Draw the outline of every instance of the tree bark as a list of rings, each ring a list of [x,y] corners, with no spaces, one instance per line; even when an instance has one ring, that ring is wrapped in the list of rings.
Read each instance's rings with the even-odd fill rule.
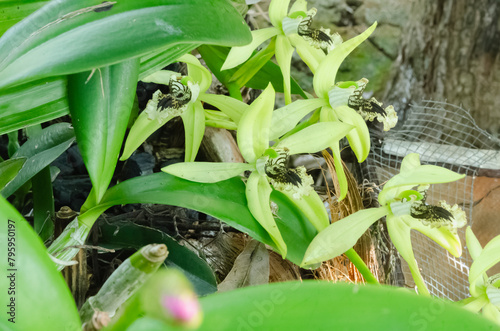
[[[449,0],[418,0],[413,3],[409,22],[403,32],[402,45],[398,58],[393,68],[392,78],[389,82],[383,100],[388,104],[393,104],[400,113],[400,119],[404,119],[406,111],[411,103],[418,103],[423,99],[448,102],[469,109],[478,126],[498,137],[500,133],[500,64],[499,56],[500,48],[500,2],[496,0],[459,1]]]

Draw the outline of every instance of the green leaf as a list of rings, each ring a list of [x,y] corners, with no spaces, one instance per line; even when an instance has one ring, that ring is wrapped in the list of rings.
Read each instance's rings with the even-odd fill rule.
[[[15,24],[29,15],[40,8],[44,5],[48,3],[48,1],[30,0],[17,1],[13,1],[3,0],[0,4],[0,11],[1,15],[0,24],[0,36],[4,34],[7,30]]]
[[[54,232],[54,225],[53,220],[55,215],[54,204],[54,199],[50,166],[47,166],[32,178],[33,204],[34,228],[35,231],[44,242],[52,236]]]
[[[204,319],[199,331],[210,330],[327,330],[331,329],[342,330],[425,330],[430,331],[453,330],[498,330],[498,326],[492,322],[443,300],[419,296],[409,291],[383,286],[359,285],[314,281],[277,283],[244,288],[229,292],[213,294],[200,300],[204,314]],[[126,331],[147,330],[139,328],[130,328]],[[354,316],[353,311],[363,312]],[[166,327],[160,330],[171,330]]]
[[[195,182],[202,183],[213,183],[228,179],[239,175],[248,170],[254,170],[253,166],[246,163],[231,163],[199,162],[184,162],[170,165],[161,169],[162,171],[181,178]]]
[[[193,284],[198,295],[206,295],[217,291],[217,285],[214,273],[205,260],[203,260],[196,254],[189,249],[181,245],[171,237],[165,233],[157,229],[139,225],[129,221],[111,222],[97,222],[96,226],[99,230],[99,246],[114,249],[124,249],[131,248],[138,249],[143,246],[153,243],[164,244],[167,246],[169,253],[165,263],[166,266],[176,268],[182,271],[185,275]]]
[[[165,173],[156,173],[156,174],[129,179],[109,189],[104,196],[99,205],[80,215],[79,219],[95,219],[108,208],[114,205],[134,203],[153,203],[174,205],[199,211],[208,214],[221,220],[233,227],[248,234],[257,240],[272,247],[277,250],[276,246],[264,228],[257,222],[248,209],[245,194],[245,184],[238,178],[232,178],[225,181],[209,184],[191,182]],[[307,247],[317,232],[304,215],[292,205],[286,196],[279,192],[273,191],[270,198],[276,205],[276,222],[284,239],[288,244],[288,253],[287,258],[298,265],[302,259]]]
[[[8,197],[36,174],[51,163],[70,146],[75,140],[73,128],[67,123],[58,123],[44,129],[38,134],[32,136],[26,143],[25,142],[13,156],[13,158],[20,157],[27,157],[26,162],[16,177],[3,188],[1,192],[1,196]]]
[[[0,88],[50,76],[56,76],[85,71],[137,57],[173,44],[186,43],[202,43],[232,46],[241,45],[250,42],[250,34],[248,28],[239,14],[226,0],[192,0],[179,2],[174,0],[123,1],[97,4],[95,0],[85,0],[76,2],[69,0],[63,0],[50,3],[7,31],[0,40]]]
[[[359,238],[363,235],[368,228],[379,219],[387,215],[389,211],[387,207],[380,207],[361,210],[329,225],[326,229],[320,232],[312,241],[306,252],[301,266],[305,266],[325,261],[338,256],[354,246]]]
[[[4,289],[0,295],[4,310],[2,319],[0,323],[0,329],[5,330],[81,330],[80,321],[74,300],[62,276],[56,269],[54,262],[50,259],[42,242],[27,222],[4,198],[0,196],[0,223],[3,229],[0,233],[0,240],[4,245],[4,258],[1,259],[0,266],[3,271],[1,284]],[[14,316],[8,314],[12,309],[7,306],[14,298],[15,312]],[[10,323],[7,319],[15,316],[14,323]]]
[[[108,187],[114,172],[127,127],[134,99],[137,84],[139,63],[137,58],[94,71],[89,79],[90,72],[79,73],[68,77],[68,96],[72,121],[75,131],[77,142],[94,188],[94,192],[97,196],[96,201],[100,199]]]
[[[0,162],[0,190],[4,188],[18,173],[26,162],[27,158],[23,157],[15,158]]]

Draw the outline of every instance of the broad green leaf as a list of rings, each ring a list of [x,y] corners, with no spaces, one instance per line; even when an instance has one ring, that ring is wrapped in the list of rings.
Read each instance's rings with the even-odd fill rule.
[[[161,169],[162,171],[181,178],[195,182],[202,183],[213,183],[228,179],[239,175],[248,170],[254,170],[253,166],[246,163],[226,163],[204,162],[184,162],[170,165]]]
[[[111,249],[123,249],[132,248],[137,249],[148,244],[155,243],[159,244],[162,243],[167,246],[169,253],[165,262],[165,266],[177,268],[182,271],[185,275],[193,284],[198,295],[206,295],[217,291],[217,284],[214,273],[206,261],[202,259],[196,254],[189,249],[181,245],[175,240],[167,234],[157,229],[136,224],[130,221],[126,220],[112,223],[106,222],[97,222],[95,226],[99,229],[99,246],[105,247]]]
[[[21,1],[17,0],[4,0],[0,2],[0,11],[1,15],[0,22],[0,36],[2,35],[12,26],[29,15],[43,6],[48,3],[48,1],[30,0],[25,0]]]
[[[238,146],[242,155],[248,163],[254,163],[264,152],[269,146],[269,132],[274,105],[275,93],[270,83],[268,86],[257,99],[253,101],[246,112],[242,116],[238,125],[237,138]]]
[[[301,119],[314,110],[326,105],[325,100],[317,98],[305,100],[299,100],[278,109],[273,112],[269,139],[274,140],[285,134],[294,128]]]
[[[0,286],[4,289],[0,294],[0,298],[3,303],[3,315],[0,321],[0,330],[39,330],[43,331],[54,330],[66,330],[71,331],[81,330],[80,320],[74,300],[61,274],[57,271],[53,261],[49,257],[44,245],[25,219],[2,197],[0,197],[0,223],[3,229],[0,233],[0,240],[3,244],[4,258],[1,259],[0,266],[3,271],[0,282]],[[15,306],[15,314],[11,315],[8,313],[13,310],[8,306],[13,301]],[[9,322],[7,318],[14,318],[13,323]]]
[[[248,59],[249,59],[255,49],[256,48],[265,41],[271,38],[279,33],[279,30],[273,27],[251,31],[252,40],[248,45],[236,47],[232,47],[227,57],[220,70],[222,71],[233,68],[243,63]]]
[[[261,242],[272,247],[278,251],[276,246],[264,228],[257,222],[248,209],[245,194],[245,184],[238,178],[233,178],[216,183],[208,184],[191,182],[165,173],[156,173],[156,174],[129,179],[109,189],[104,196],[99,205],[80,215],[79,219],[89,219],[94,220],[110,206],[134,203],[152,203],[174,205],[199,211],[215,217]],[[271,195],[271,200],[275,203],[276,221],[283,238],[288,244],[288,253],[287,258],[298,265],[302,259],[307,247],[317,232],[304,215],[292,205],[286,196],[274,190]]]
[[[22,157],[17,158],[13,158],[2,162],[0,162],[0,190],[4,188],[19,172],[25,163],[28,158]]]
[[[43,80],[29,83],[19,86],[7,89],[0,93],[0,134],[2,134],[21,129],[25,127],[51,120],[65,115],[69,112],[66,88],[67,83],[66,78],[59,77]]]
[[[271,210],[270,201],[270,196],[272,189],[266,176],[262,176],[254,170],[249,177],[246,184],[246,196],[248,204],[248,207],[255,219],[264,227],[271,237],[283,258],[284,260],[287,255],[287,247],[278,228]]]
[[[74,1],[63,0],[50,3],[10,29],[0,40],[0,88],[46,77],[62,75],[85,71],[144,55],[150,52],[173,44],[186,43],[195,43],[220,44],[229,46],[240,45],[250,42],[250,34],[243,20],[232,6],[224,0],[192,0],[179,2],[175,0],[122,1],[96,4],[95,0]]]
[[[318,281],[276,283],[244,288],[222,293],[217,293],[200,299],[204,315],[203,322],[198,331],[213,330],[225,331],[244,330],[371,330],[375,331],[398,330],[422,330],[431,331],[454,330],[499,330],[498,325],[478,315],[439,299],[420,296],[408,291],[386,286],[359,285]],[[181,330],[150,318],[140,318],[126,331],[140,331]],[[354,316],[353,311],[363,312]]]
[[[77,142],[94,188],[94,192],[97,196],[96,201],[100,199],[108,187],[113,175],[129,119],[136,90],[139,64],[137,58],[94,71],[89,79],[90,72],[75,74],[68,77],[68,96],[72,121],[75,131]]]
[[[13,156],[13,158],[20,157],[26,157],[27,159],[25,164],[20,171],[17,176],[2,189],[1,195],[5,197],[9,196],[41,170],[47,166],[68,148],[75,140],[73,128],[67,123],[58,123],[42,130],[38,135],[33,135],[26,143],[25,142]]]
[[[338,256],[354,246],[359,238],[363,235],[368,228],[379,219],[387,215],[389,211],[387,207],[382,207],[378,208],[372,208],[359,211],[331,224],[314,238],[306,252],[301,266],[305,266],[325,261]]]
[[[326,149],[334,143],[336,143],[345,136],[348,132],[352,130],[352,126],[351,125],[338,122],[322,122],[311,125],[284,139],[278,143],[277,148],[288,148],[290,154],[314,153]]]
[[[67,82],[66,77],[61,76],[44,79],[7,89],[0,96],[0,134],[21,129],[28,126],[42,123],[68,114],[69,110],[67,96]],[[139,78],[143,78],[161,69],[174,61],[180,56],[190,51],[195,48],[198,44],[185,44],[181,45],[169,46],[165,49],[149,53],[141,58],[141,65]]]
[[[369,37],[373,32],[377,25],[376,21],[372,26],[359,35],[344,42],[331,51],[319,65],[314,76],[313,83],[315,92],[318,97],[328,99],[328,90],[334,86],[338,69],[344,60],[355,48]]]

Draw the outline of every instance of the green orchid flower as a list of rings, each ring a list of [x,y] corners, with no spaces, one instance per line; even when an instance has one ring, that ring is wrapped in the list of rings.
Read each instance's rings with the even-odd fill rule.
[[[138,117],[131,128],[125,144],[124,150],[120,160],[125,160],[153,133],[174,117],[180,116],[183,121],[185,132],[185,161],[194,161],[203,137],[206,125],[230,129],[234,129],[242,113],[249,107],[245,103],[223,95],[215,95],[206,93],[212,82],[212,75],[199,61],[196,57],[190,54],[185,54],[176,61],[187,63],[188,76],[182,77],[179,73],[163,70],[155,73],[142,80],[146,82],[152,82],[169,86],[169,94],[163,94],[160,90],[156,91],[144,110]],[[221,112],[204,109],[202,102],[207,102],[218,108]]]
[[[487,271],[500,261],[500,236],[496,236],[483,248],[475,236],[470,227],[466,228],[466,243],[470,254],[474,261],[471,266],[469,273],[469,280],[471,297],[463,300],[460,302],[467,309],[477,313],[481,311],[484,316],[500,325],[500,273],[488,278]]]
[[[331,34],[329,29],[311,29],[312,19],[316,13],[316,8],[307,11],[307,0],[296,0],[288,12],[290,0],[272,0],[269,6],[269,17],[273,27],[256,30],[252,31],[253,42],[245,46],[232,48],[221,70],[231,69],[247,61],[257,47],[268,39],[272,39],[269,47],[263,51],[271,57],[275,54],[277,62],[282,72],[284,80],[285,104],[291,103],[290,69],[292,55],[295,49],[299,55],[314,73],[320,62],[324,59],[326,54],[342,43],[342,39],[338,33]],[[258,53],[253,57],[258,58],[263,55]],[[251,59],[249,65],[255,65]]]
[[[325,229],[329,224],[328,215],[321,199],[312,187],[313,181],[311,176],[306,173],[306,169],[302,166],[291,170],[287,165],[288,155],[304,153],[312,153],[322,150],[345,135],[353,127],[348,124],[338,122],[318,123],[287,137],[270,148],[269,143],[269,134],[272,120],[275,94],[274,90],[270,84],[263,92],[248,108],[240,118],[237,130],[237,143],[242,155],[248,163],[233,163],[187,162],[174,164],[161,169],[165,172],[192,181],[203,183],[210,183],[225,180],[239,175],[246,170],[251,172],[246,182],[246,196],[251,213],[270,235],[280,253],[286,258],[287,247],[275,222],[270,203],[270,195],[273,188],[285,194],[308,218],[318,231]]]
[[[376,22],[371,27],[358,36],[346,41],[331,51],[321,62],[318,66],[314,76],[313,85],[317,97],[305,100],[299,100],[275,111],[273,128],[275,128],[271,134],[271,139],[277,139],[294,128],[299,121],[312,111],[320,108],[319,121],[324,122],[339,121],[353,125],[353,130],[347,134],[347,138],[360,163],[366,159],[370,150],[370,138],[368,129],[365,121],[376,119],[384,124],[384,129],[388,130],[397,124],[397,115],[392,106],[382,109],[382,104],[374,98],[366,100],[361,96],[369,80],[364,78],[357,82],[341,82],[335,83],[336,74],[342,62],[356,47],[369,37],[376,27]],[[333,153],[335,168],[340,187],[341,194],[338,198],[342,200],[347,194],[347,181],[341,161],[339,143],[330,146]]]
[[[353,247],[357,241],[369,227],[379,219],[385,216],[389,234],[394,245],[408,264],[420,294],[429,294],[419,270],[412,251],[410,231],[414,229],[424,234],[449,251],[452,255],[459,257],[462,252],[460,240],[457,234],[457,228],[465,227],[466,221],[465,212],[456,205],[450,207],[445,201],[440,201],[438,206],[425,204],[425,194],[431,184],[454,182],[462,178],[466,175],[461,175],[441,167],[430,165],[421,165],[418,154],[413,153],[406,156],[402,161],[400,173],[389,180],[377,198],[381,207],[362,210],[332,224],[313,239],[305,254],[302,266],[306,266],[333,258],[343,253]]]

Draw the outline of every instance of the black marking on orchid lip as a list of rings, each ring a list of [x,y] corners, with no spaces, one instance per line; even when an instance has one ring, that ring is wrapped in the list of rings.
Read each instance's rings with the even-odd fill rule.
[[[374,112],[383,116],[384,117],[386,117],[386,113],[382,107],[378,104],[372,101],[367,101],[368,104],[369,102],[370,108],[369,112]],[[368,110],[364,110],[367,112],[368,112]],[[365,103],[366,105],[366,102]]]
[[[367,100],[363,98],[356,95],[358,91],[354,91],[355,94],[350,96],[348,100],[348,106],[356,110],[361,111],[368,113],[374,113],[382,115],[384,117],[388,116],[387,115],[383,108],[378,104],[375,102],[371,100]]]
[[[302,180],[297,173],[295,169],[291,169],[287,167],[288,153],[280,153],[276,158],[268,160],[265,166],[265,172],[268,177],[278,182],[283,183],[290,183],[295,186],[302,184]]]
[[[312,20],[312,15],[308,15],[307,17],[300,22],[297,30],[297,34],[302,37],[306,37],[310,38],[315,41],[320,42],[325,42],[332,46],[333,40],[324,32],[318,29],[311,28]],[[321,48],[326,54],[327,52],[327,48]]]
[[[421,204],[412,206],[410,214],[413,218],[420,219],[426,219],[430,221],[436,221],[445,220],[451,222],[453,219],[453,214],[444,208],[438,206],[430,205],[425,205]]]
[[[190,101],[192,95],[190,90],[188,86],[186,86],[179,82],[171,79],[169,86],[170,92],[169,94],[160,94],[158,104],[158,110],[162,111],[169,108],[179,109]]]

